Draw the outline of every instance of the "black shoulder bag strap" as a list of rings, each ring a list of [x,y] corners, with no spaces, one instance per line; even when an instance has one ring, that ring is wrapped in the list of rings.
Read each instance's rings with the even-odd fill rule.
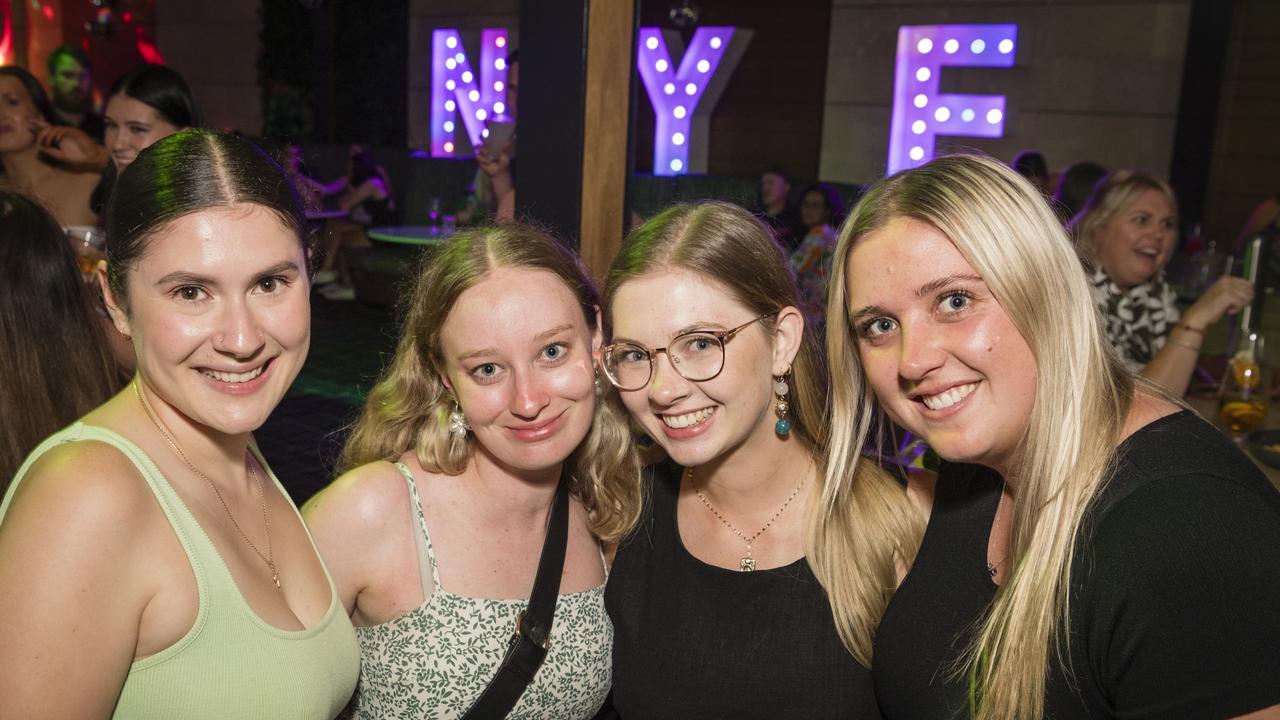
[[[555,495],[537,571],[528,606],[517,615],[515,631],[499,669],[482,694],[464,716],[463,720],[498,720],[506,717],[535,676],[548,651],[550,633],[566,551],[568,518],[568,477],[562,475]]]

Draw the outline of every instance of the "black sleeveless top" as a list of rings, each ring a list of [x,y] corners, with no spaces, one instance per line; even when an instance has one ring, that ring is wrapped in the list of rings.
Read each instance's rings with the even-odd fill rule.
[[[1280,520],[1280,493],[1222,433],[1189,411],[1161,418],[1134,433],[1119,447],[1115,473],[1087,515],[1072,575],[1070,669],[1053,661],[1047,676],[1045,719],[1231,717],[1280,703]],[[916,562],[887,607],[873,649],[875,688],[884,717],[938,720],[969,717],[967,684],[956,664],[997,589],[986,572],[986,549],[1001,489],[1001,477],[984,467],[943,463],[930,519]]]
[[[614,626],[613,705],[624,720],[652,718],[880,718],[868,670],[858,664],[840,642],[823,589],[803,559],[784,567],[747,573],[712,566],[693,557],[682,544],[676,524],[676,507],[681,475],[680,467],[665,465],[655,469],[648,506],[639,526],[618,550],[605,593],[606,606]]]

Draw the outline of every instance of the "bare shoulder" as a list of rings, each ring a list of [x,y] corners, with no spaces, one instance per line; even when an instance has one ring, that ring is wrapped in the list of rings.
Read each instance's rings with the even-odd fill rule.
[[[408,513],[409,501],[405,478],[391,462],[380,461],[360,466],[340,476],[306,503],[302,510],[305,519],[314,532],[329,533],[350,537],[382,532],[388,522],[395,522]]]
[[[121,451],[103,442],[91,439],[62,444],[50,449],[31,466],[15,493],[5,522],[19,522],[28,515],[37,518],[59,517],[77,526],[77,535],[92,532],[97,528],[116,530],[136,525],[139,513],[160,512],[153,495],[138,469]]]

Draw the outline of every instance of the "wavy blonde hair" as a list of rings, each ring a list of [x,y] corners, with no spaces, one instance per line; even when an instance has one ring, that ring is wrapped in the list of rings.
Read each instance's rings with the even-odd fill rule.
[[[472,453],[473,436],[450,433],[448,418],[457,401],[442,381],[441,329],[460,295],[499,267],[546,270],[558,276],[575,296],[590,329],[596,329],[599,294],[579,258],[549,236],[532,227],[515,223],[461,231],[421,268],[403,309],[403,326],[396,352],[382,379],[372,388],[343,450],[339,466],[342,472],[373,461],[394,460],[411,449],[426,470],[457,476],[465,469]],[[636,524],[641,508],[640,466],[622,410],[612,395],[596,401],[591,428],[586,438],[566,461],[573,475],[572,490],[589,512],[592,532],[608,542],[622,537]]]
[[[1037,363],[1035,398],[1017,461],[1011,471],[1016,487],[1009,551],[1011,574],[997,591],[987,615],[974,626],[970,645],[956,667],[968,677],[974,717],[984,720],[1043,717],[1047,669],[1052,655],[1068,669],[1069,593],[1072,562],[1085,513],[1112,472],[1113,455],[1134,393],[1134,380],[1112,356],[1074,249],[1049,206],[1031,184],[1001,163],[984,157],[957,155],[939,159],[880,181],[865,195],[841,231],[833,267],[831,304],[847,311],[842,322],[834,312],[828,330],[829,359],[837,372],[833,388],[833,425],[858,428],[850,442],[832,446],[827,493],[840,494],[857,466],[869,463],[857,454],[867,436],[877,406],[861,365],[855,336],[848,320],[847,293],[847,258],[858,240],[899,216],[928,223],[946,236],[983,278],[1028,344]]]
[[[1129,170],[1118,170],[1109,174],[1096,184],[1081,210],[1070,222],[1068,226],[1076,241],[1080,256],[1087,264],[1092,265],[1098,250],[1098,235],[1101,229],[1146,191],[1160,192],[1177,212],[1177,202],[1171,186],[1160,178]]]
[[[858,478],[832,498],[812,503],[805,524],[806,559],[827,592],[840,637],[858,661],[869,667],[873,630],[894,587],[894,554],[913,555],[920,524],[899,485],[880,468],[865,464],[856,468]],[[611,316],[612,302],[620,287],[631,279],[665,268],[680,268],[715,279],[755,315],[774,314],[799,302],[795,282],[779,247],[759,220],[738,206],[720,202],[675,205],[644,223],[629,236],[614,262],[605,285],[606,318]],[[827,371],[811,328],[807,328],[793,363],[790,402],[794,412],[793,430],[805,444],[822,474],[826,458],[820,450],[826,442],[848,443],[847,431],[827,438]],[[766,332],[773,332],[772,320],[765,320]]]

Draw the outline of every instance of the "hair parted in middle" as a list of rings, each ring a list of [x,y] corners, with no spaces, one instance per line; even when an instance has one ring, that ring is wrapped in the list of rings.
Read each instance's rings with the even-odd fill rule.
[[[893,587],[895,562],[913,558],[920,534],[920,523],[900,485],[881,468],[865,464],[852,469],[860,475],[829,502],[812,502],[805,523],[805,558],[827,591],[841,639],[860,663],[870,666],[872,634]],[[780,247],[757,218],[738,206],[718,201],[672,206],[633,231],[614,260],[605,288],[606,319],[619,288],[631,279],[672,267],[698,273],[718,283],[754,314],[776,313],[787,306],[798,307],[798,291]],[[828,389],[826,366],[808,327],[793,364],[791,403],[795,417],[793,433],[809,445],[820,474],[824,472],[828,446],[827,399]],[[831,425],[833,437],[847,436],[853,426]],[[772,332],[772,321],[764,321],[766,332]]]
[[[862,367],[856,337],[847,315],[847,286],[859,280],[848,275],[848,256],[860,239],[899,217],[927,223],[946,236],[984,281],[1027,343],[1036,362],[1035,398],[1018,456],[1010,472],[1017,486],[1009,548],[1011,575],[997,591],[989,612],[975,629],[968,651],[954,671],[968,674],[975,719],[1042,718],[1049,660],[1065,657],[1056,641],[1067,631],[1070,572],[1085,511],[1111,473],[1115,448],[1134,393],[1134,380],[1111,352],[1075,249],[1043,196],[1028,181],[998,161],[978,156],[952,155],[884,179],[868,190],[842,229],[834,260],[830,298],[832,309],[828,330],[828,355],[834,369],[832,424],[857,431],[834,435],[826,481],[828,494],[840,494],[857,466],[871,463],[860,453],[878,414],[877,404]]]
[[[456,399],[440,379],[444,364],[440,333],[458,298],[496,268],[521,268],[549,271],[558,277],[575,296],[590,329],[596,329],[600,295],[580,259],[547,234],[527,225],[505,224],[460,231],[424,265],[403,305],[403,321],[397,350],[382,378],[370,392],[344,448],[339,465],[341,473],[370,462],[395,459],[412,449],[425,470],[453,475],[463,472],[472,454],[472,435],[451,433],[448,420]],[[613,392],[596,399],[591,428],[586,438],[565,462],[573,477],[571,488],[588,511],[592,532],[604,540],[618,540],[638,521],[642,503],[639,460],[626,420]]]

